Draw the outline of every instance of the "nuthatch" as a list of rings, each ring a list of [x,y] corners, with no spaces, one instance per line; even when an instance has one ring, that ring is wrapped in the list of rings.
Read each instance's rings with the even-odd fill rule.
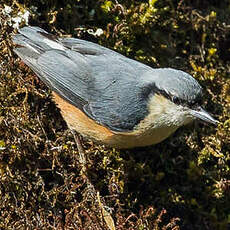
[[[190,75],[182,71],[169,68],[162,68],[154,69],[137,61],[128,58],[112,50],[90,42],[74,38],[58,38],[42,29],[37,27],[25,27],[19,30],[19,34],[14,36],[14,41],[18,46],[14,50],[23,61],[37,74],[39,78],[49,86],[53,93],[53,97],[70,129],[74,129],[84,136],[107,145],[119,148],[128,148],[151,145],[161,142],[174,132],[181,126],[186,124],[197,118],[208,123],[217,124],[217,121],[201,108],[202,94],[202,89],[198,82]]]

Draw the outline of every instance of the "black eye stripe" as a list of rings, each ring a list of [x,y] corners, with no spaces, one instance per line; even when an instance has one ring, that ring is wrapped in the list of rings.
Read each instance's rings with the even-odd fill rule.
[[[172,102],[174,102],[176,104],[181,104],[181,100],[177,97],[176,96],[172,96],[171,98]]]
[[[171,94],[164,90],[162,90],[156,87],[157,86],[153,83],[154,84],[150,84],[142,88],[142,90],[140,96],[143,99],[149,98],[149,96],[156,93],[157,94],[162,95],[169,100],[174,103],[178,105],[187,106],[185,107],[193,108],[198,106],[201,105],[202,99],[202,92],[192,98],[182,99],[175,95],[171,95]]]
[[[167,96],[167,98],[171,100],[174,103],[178,105],[182,105],[186,106],[190,108],[193,108],[198,106],[201,105],[202,99],[202,98],[203,97],[199,96],[193,100],[189,100],[191,101],[181,99],[174,95],[175,96]]]

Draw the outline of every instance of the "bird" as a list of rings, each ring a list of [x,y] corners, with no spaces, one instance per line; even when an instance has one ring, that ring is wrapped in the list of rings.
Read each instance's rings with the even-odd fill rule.
[[[161,142],[167,138],[180,127],[196,120],[200,120],[208,124],[218,125],[218,121],[202,108],[203,89],[197,81],[189,74],[181,70],[170,68],[154,68],[142,63],[124,56],[117,52],[95,43],[75,38],[58,37],[36,26],[27,26],[20,29],[13,36],[13,41],[15,45],[14,51],[51,90],[53,99],[60,111],[70,130],[74,130],[82,136],[101,144],[120,149],[126,149],[153,145]]]

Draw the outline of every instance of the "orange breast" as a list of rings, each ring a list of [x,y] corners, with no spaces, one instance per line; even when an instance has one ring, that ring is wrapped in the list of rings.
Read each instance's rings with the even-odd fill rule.
[[[161,127],[152,129],[148,129],[142,128],[143,124],[144,120],[140,123],[138,127],[132,131],[128,132],[114,132],[110,130],[106,127],[97,123],[97,122],[90,118],[83,112],[79,109],[66,101],[57,94],[53,92],[54,100],[61,111],[61,113],[67,124],[69,128],[75,130],[82,135],[88,138],[93,140],[113,147],[120,148],[131,148],[141,146],[145,146],[155,144],[160,142],[166,138],[178,128],[174,127],[172,128],[166,127]]]
[[[67,123],[68,127],[75,130],[81,134],[85,136],[101,142],[104,142],[112,136],[115,135],[109,129],[97,123],[86,115],[86,114],[76,107],[66,101],[61,97],[57,94],[53,92],[54,101],[55,101],[57,105],[60,109],[63,117]]]

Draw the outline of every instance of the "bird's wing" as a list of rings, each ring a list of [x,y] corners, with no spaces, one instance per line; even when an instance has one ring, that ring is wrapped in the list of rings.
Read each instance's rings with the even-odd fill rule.
[[[102,46],[95,43],[80,39],[74,38],[59,38],[59,40],[65,47],[69,47],[68,48],[84,55],[92,55],[107,54],[117,56],[122,56],[122,55],[112,50]]]
[[[90,42],[77,39],[63,39],[57,40],[51,35],[39,28],[35,27],[25,27],[19,31],[21,33],[14,36],[14,42],[20,46],[14,50],[28,66],[53,90],[72,104],[79,108],[90,117],[99,123],[115,131],[124,131],[131,130],[146,116],[147,112],[146,96],[138,80],[138,76],[148,67],[140,63],[127,58],[113,51]]]

